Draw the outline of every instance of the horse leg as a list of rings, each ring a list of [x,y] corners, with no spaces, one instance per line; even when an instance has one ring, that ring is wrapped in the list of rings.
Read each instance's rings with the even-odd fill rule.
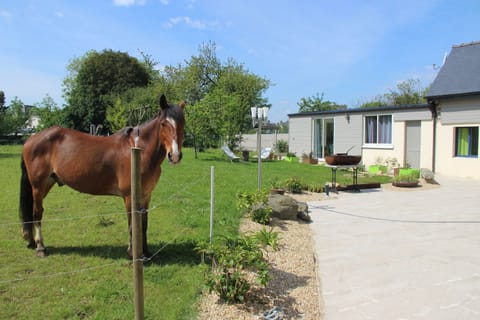
[[[46,256],[46,249],[44,244],[43,239],[41,228],[41,222],[43,215],[44,208],[43,207],[43,200],[54,185],[54,180],[47,178],[41,188],[32,187],[33,203],[33,226],[35,234],[34,239],[36,247],[37,256],[42,258]]]
[[[146,207],[141,209],[142,217],[142,249],[144,257],[149,257],[152,255],[148,249],[147,241],[147,237],[146,232],[147,234],[148,220],[148,204]],[[125,197],[125,203],[128,221],[129,235],[129,244],[127,252],[129,257],[131,258],[133,257],[132,236],[132,216],[131,197]]]
[[[132,238],[132,222],[131,217],[132,219],[131,210],[132,210],[131,203],[131,197],[129,196],[124,198],[125,205],[126,209],[128,223],[129,235],[129,243],[127,251],[129,258],[133,258]]]
[[[147,238],[148,218],[148,204],[146,204],[142,210],[142,237],[143,255],[149,259],[152,255],[148,248]]]
[[[43,214],[43,196],[39,190],[33,189],[33,226],[35,234],[34,239],[36,246],[37,256],[42,258],[46,256],[46,250],[44,245],[43,238],[41,230],[41,221]]]

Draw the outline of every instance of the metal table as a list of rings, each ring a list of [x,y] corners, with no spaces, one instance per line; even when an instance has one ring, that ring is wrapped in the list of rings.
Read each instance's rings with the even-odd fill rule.
[[[332,183],[331,190],[335,192],[337,192],[336,183],[336,179],[337,169],[353,169],[352,173],[353,181],[353,186],[354,186],[358,185],[358,169],[359,165],[330,165],[326,164],[326,168],[327,167],[331,168],[332,174]],[[361,190],[358,188],[356,188],[357,191]]]

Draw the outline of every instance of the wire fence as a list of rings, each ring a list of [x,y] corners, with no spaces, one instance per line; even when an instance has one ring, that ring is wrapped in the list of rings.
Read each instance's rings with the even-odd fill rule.
[[[90,271],[111,267],[117,265],[117,266],[124,265],[125,261],[121,263],[117,262],[112,262],[96,266],[89,266],[82,268],[75,269],[67,271],[57,272],[41,275],[23,277],[19,277],[11,279],[0,279],[0,284],[5,284],[33,280],[44,279],[56,277],[73,275]],[[92,219],[95,218],[101,218],[117,216],[123,216],[134,211],[123,211],[121,212],[105,213],[59,218],[50,218],[42,219],[41,222],[43,224]],[[145,263],[151,261],[164,250],[169,244],[174,242],[190,228],[186,227],[177,231],[175,236],[171,239],[170,243],[165,243],[149,257],[144,257],[134,260],[130,260],[126,263],[131,264],[138,261],[141,261]],[[25,223],[17,221],[4,222],[0,224],[0,228],[8,228],[14,226],[20,226]],[[196,181],[192,181],[189,185],[186,185],[181,188],[183,196],[193,193],[187,191],[189,186],[191,186],[197,183]],[[160,205],[157,204],[152,206],[146,211],[139,211],[142,213],[151,212],[160,209]],[[168,201],[176,198],[180,195],[178,191],[177,193],[173,193],[165,200]],[[210,201],[204,200],[207,212],[207,206],[210,206]],[[35,223],[40,221],[25,222],[29,224]]]

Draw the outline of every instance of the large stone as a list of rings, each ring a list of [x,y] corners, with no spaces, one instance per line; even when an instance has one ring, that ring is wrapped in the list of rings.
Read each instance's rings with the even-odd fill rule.
[[[288,196],[275,194],[270,194],[268,204],[272,209],[272,217],[276,217],[280,219],[287,220],[297,220],[298,204],[296,200]]]

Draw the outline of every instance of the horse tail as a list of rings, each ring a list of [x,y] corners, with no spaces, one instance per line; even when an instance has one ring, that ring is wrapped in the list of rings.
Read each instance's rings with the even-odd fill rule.
[[[23,223],[23,236],[25,240],[29,240],[32,234],[33,226],[32,222],[33,220],[33,197],[32,186],[28,176],[27,171],[24,160],[22,155],[21,166],[22,174],[21,172],[20,195],[20,218]]]

